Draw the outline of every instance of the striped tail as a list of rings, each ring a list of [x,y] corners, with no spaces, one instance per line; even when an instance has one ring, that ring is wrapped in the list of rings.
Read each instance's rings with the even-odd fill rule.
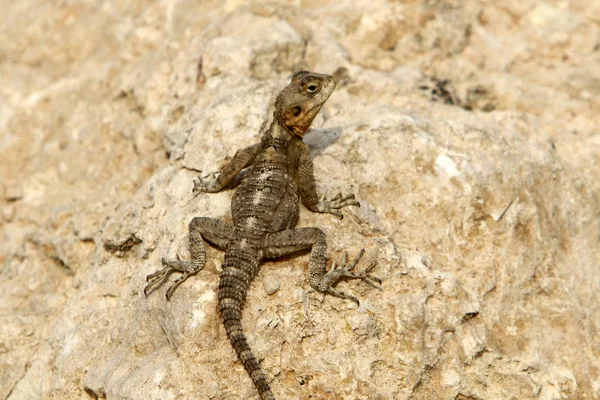
[[[219,294],[219,306],[221,317],[229,339],[238,356],[254,383],[254,384],[260,395],[262,400],[275,400],[266,376],[262,370],[258,361],[252,352],[242,328],[241,321],[241,313],[250,279],[241,269],[230,266],[225,266],[224,262],[221,278]]]

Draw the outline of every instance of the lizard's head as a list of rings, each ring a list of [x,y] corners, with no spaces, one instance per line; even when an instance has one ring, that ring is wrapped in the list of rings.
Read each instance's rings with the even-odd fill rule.
[[[277,98],[275,105],[275,116],[279,123],[285,127],[292,134],[302,138],[309,128],[313,120],[316,116],[325,102],[329,97],[335,88],[335,83],[332,76],[305,71],[297,72],[293,77],[290,84],[281,91]]]

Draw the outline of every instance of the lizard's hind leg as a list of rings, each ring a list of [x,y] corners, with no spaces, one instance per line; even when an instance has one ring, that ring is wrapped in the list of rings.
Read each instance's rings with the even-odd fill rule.
[[[294,253],[298,251],[311,248],[309,264],[309,280],[312,287],[319,292],[354,301],[359,305],[359,301],[355,296],[337,289],[333,286],[342,279],[360,279],[373,286],[382,283],[379,279],[369,274],[376,264],[371,264],[363,274],[352,271],[364,254],[364,249],[361,250],[352,263],[346,266],[348,257],[346,253],[339,267],[334,262],[330,271],[326,272],[326,255],[327,247],[325,234],[321,229],[313,227],[306,227],[286,230],[268,235],[265,240],[264,247],[264,257],[275,258]]]
[[[189,223],[189,247],[191,256],[191,260],[170,260],[162,259],[163,268],[155,273],[148,275],[146,279],[148,283],[144,290],[145,295],[147,295],[163,284],[173,272],[179,272],[183,275],[176,279],[166,292],[166,297],[169,301],[175,289],[188,278],[203,269],[205,264],[205,249],[204,240],[208,241],[220,249],[224,249],[229,241],[233,230],[233,226],[220,220],[211,218],[200,217],[196,217]]]

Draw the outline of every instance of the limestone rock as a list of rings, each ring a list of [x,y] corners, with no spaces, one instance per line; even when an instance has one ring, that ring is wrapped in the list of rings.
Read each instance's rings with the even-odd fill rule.
[[[354,191],[362,207],[346,210],[343,220],[302,210],[300,226],[320,226],[328,235],[330,261],[367,249],[360,269],[377,260],[376,275],[383,279],[382,291],[354,281],[340,285],[361,297],[361,307],[309,291],[306,254],[265,263],[249,294],[243,324],[279,399],[600,399],[600,279],[600,139],[598,122],[600,87],[598,6],[586,1],[453,2],[317,1],[268,3],[169,1],[46,2],[28,0],[6,3],[0,33],[0,265],[0,399],[256,399],[256,392],[229,344],[215,308],[221,253],[209,247],[205,270],[179,288],[171,302],[164,300],[164,286],[147,298],[142,294],[146,275],[160,268],[160,258],[187,257],[187,224],[196,215],[228,219],[231,192],[192,196],[193,177],[214,171],[240,147],[255,143],[275,97],[296,68],[304,68],[337,75],[340,83],[307,135],[321,192]]]

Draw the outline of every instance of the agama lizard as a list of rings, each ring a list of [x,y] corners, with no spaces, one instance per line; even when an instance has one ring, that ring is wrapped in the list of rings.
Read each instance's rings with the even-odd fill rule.
[[[299,198],[311,212],[330,213],[342,218],[340,209],[347,206],[360,206],[353,195],[337,195],[330,199],[317,195],[312,162],[308,148],[302,140],[313,120],[336,86],[332,76],[303,71],[296,73],[276,99],[273,123],[263,135],[260,142],[237,152],[233,159],[212,178],[200,176],[194,183],[193,192],[217,192],[225,188],[243,168],[249,168],[232,198],[233,225],[212,218],[196,217],[189,223],[190,261],[161,259],[165,267],[147,277],[148,284],[143,291],[147,294],[164,282],[173,271],[182,274],[165,293],[169,300],[177,287],[188,278],[203,269],[205,262],[204,239],[225,251],[219,286],[218,305],[227,336],[263,400],[275,400],[266,376],[249,346],[241,324],[241,313],[250,284],[258,272],[261,259],[276,258],[310,248],[309,275],[310,285],[319,292],[358,302],[358,298],[333,287],[340,279],[360,279],[374,286],[381,281],[369,274],[374,264],[363,273],[352,272],[364,253],[363,248],[349,265],[346,253],[339,267],[333,266],[326,272],[326,237],[321,229],[314,227],[295,228],[299,215]]]

